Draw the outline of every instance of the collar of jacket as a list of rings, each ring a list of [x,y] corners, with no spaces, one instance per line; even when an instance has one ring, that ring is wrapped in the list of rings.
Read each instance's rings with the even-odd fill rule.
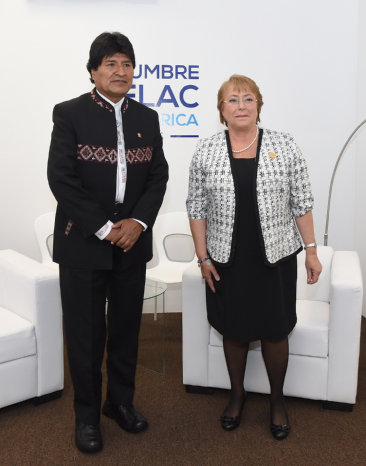
[[[90,92],[92,100],[98,105],[102,108],[109,111],[109,112],[114,113],[114,109],[110,103],[109,103],[98,94],[95,87]],[[126,96],[123,102],[121,110],[122,110],[122,113],[125,113],[128,108],[129,102],[129,98]]]

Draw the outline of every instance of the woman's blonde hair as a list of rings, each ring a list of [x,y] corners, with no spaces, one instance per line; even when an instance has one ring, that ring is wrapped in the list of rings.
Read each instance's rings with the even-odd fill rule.
[[[222,84],[218,92],[218,98],[217,107],[219,111],[220,117],[220,122],[226,125],[226,122],[224,118],[222,113],[222,109],[224,104],[224,96],[229,86],[233,86],[233,89],[236,91],[248,90],[254,94],[257,100],[257,123],[260,122],[260,114],[263,103],[263,99],[258,86],[252,79],[243,75],[234,74],[226,81]]]

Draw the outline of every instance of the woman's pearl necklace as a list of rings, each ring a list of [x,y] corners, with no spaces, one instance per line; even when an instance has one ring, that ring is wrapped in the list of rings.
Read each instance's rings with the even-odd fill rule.
[[[257,125],[256,128],[256,133],[255,137],[251,143],[246,147],[242,149],[238,150],[232,150],[233,153],[239,153],[243,152],[247,150],[253,145],[257,138],[259,133],[259,129]]]

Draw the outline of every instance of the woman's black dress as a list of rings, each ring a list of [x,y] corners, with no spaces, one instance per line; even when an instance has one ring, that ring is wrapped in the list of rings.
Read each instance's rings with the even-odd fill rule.
[[[296,325],[296,298],[297,258],[293,256],[273,267],[266,265],[261,247],[258,221],[256,217],[255,206],[255,159],[238,159],[233,159],[233,169],[236,173],[238,192],[237,198],[238,210],[234,259],[230,266],[224,267],[214,263],[221,280],[215,283],[216,293],[213,293],[206,284],[206,292],[208,319],[211,325],[224,336],[232,340],[240,342],[249,342],[261,339],[278,341],[286,337]]]

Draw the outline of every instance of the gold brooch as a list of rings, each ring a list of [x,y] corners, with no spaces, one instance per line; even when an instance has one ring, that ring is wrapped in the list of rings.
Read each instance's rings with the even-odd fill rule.
[[[269,157],[273,159],[277,157],[277,155],[273,152],[269,152]]]
[[[140,134],[138,131],[137,136],[140,138],[142,138],[141,132]]]

